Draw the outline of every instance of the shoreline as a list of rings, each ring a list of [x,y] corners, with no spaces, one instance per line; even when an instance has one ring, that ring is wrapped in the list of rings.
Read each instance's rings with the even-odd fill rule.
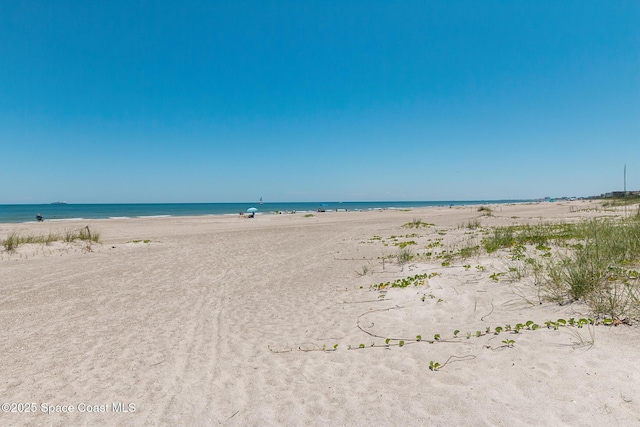
[[[430,201],[360,202],[331,202],[327,203],[313,202],[268,202],[261,205],[248,203],[187,203],[165,204],[83,204],[47,205],[0,205],[0,223],[17,223],[33,221],[37,213],[41,214],[45,220],[90,219],[106,219],[112,217],[128,217],[179,216],[221,215],[234,215],[240,212],[244,212],[250,207],[257,207],[262,214],[275,214],[279,212],[290,212],[294,211],[309,213],[324,209],[328,211],[343,210],[351,211],[355,210],[396,209],[409,209],[425,207],[516,203],[527,202],[535,202],[528,200],[497,200],[495,201]]]
[[[550,202],[540,201],[520,200],[522,201],[485,201],[453,202],[457,204],[439,204],[419,206],[409,206],[401,207],[389,206],[385,207],[349,208],[339,207],[342,205],[332,206],[322,211],[315,209],[304,209],[260,211],[256,212],[256,216],[308,214],[342,213],[361,212],[384,211],[397,211],[433,208],[463,207],[487,205],[488,206],[499,205],[538,203],[548,203]],[[163,214],[141,215],[132,215],[85,217],[50,218],[45,216],[43,222],[87,221],[92,220],[101,220],[142,219],[192,217],[230,217],[239,216],[245,212],[240,212],[203,213],[185,214]],[[32,219],[20,221],[3,221],[0,218],[0,224],[15,224],[36,223],[37,221]],[[378,202],[365,202],[372,205]],[[426,203],[441,203],[439,202],[423,202]],[[118,203],[113,206],[123,206]],[[347,203],[361,203],[359,202],[344,202]]]

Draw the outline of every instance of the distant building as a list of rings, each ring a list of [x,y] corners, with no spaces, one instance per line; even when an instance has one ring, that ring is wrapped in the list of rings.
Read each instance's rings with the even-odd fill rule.
[[[632,196],[640,196],[640,191],[615,191],[611,192],[605,193],[600,196],[603,198],[622,198]]]

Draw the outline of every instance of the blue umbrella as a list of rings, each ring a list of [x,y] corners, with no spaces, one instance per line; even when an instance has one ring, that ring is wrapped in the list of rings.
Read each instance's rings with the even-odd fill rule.
[[[248,211],[246,212],[253,213],[258,211],[258,209],[254,207],[252,207],[246,210]]]

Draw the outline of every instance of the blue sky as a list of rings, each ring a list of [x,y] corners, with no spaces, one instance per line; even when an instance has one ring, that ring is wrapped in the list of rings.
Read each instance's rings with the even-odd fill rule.
[[[281,201],[464,200],[583,196],[623,189],[623,167],[627,165],[627,189],[640,189],[640,2],[634,1],[261,1],[108,1],[0,1],[0,203],[36,203],[63,200],[74,203],[127,202],[198,202]]]

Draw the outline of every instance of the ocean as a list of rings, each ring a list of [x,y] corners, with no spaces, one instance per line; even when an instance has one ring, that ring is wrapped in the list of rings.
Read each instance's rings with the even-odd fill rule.
[[[0,223],[11,223],[32,222],[36,220],[36,215],[41,215],[45,221],[60,221],[78,219],[139,218],[146,217],[173,216],[230,215],[235,215],[246,212],[251,207],[258,208],[257,215],[264,214],[276,214],[280,212],[309,212],[323,209],[327,211],[344,210],[350,211],[384,209],[405,209],[434,206],[497,204],[525,202],[530,200],[484,200],[480,201],[411,201],[389,202],[283,202],[258,204],[257,203],[162,203],[128,204],[10,204],[0,205]]]

